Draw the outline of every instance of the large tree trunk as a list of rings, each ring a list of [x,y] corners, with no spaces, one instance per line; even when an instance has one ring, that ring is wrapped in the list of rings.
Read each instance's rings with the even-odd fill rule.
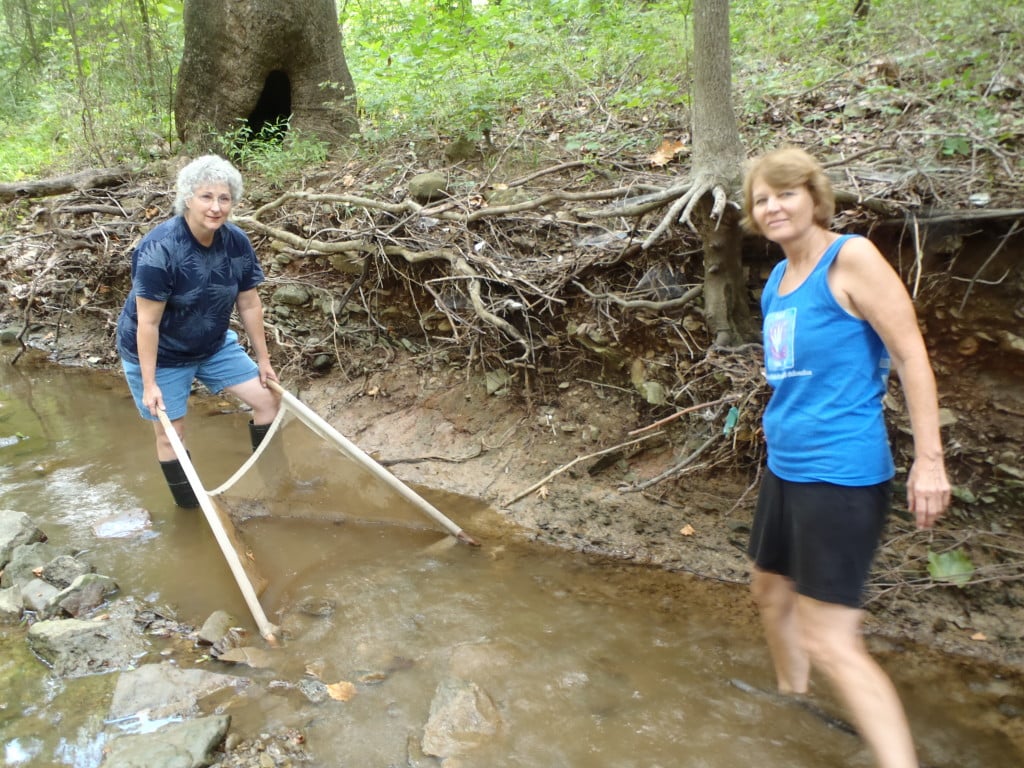
[[[247,121],[255,133],[265,125],[291,117],[290,127],[335,144],[357,130],[354,85],[343,55],[340,30],[334,0],[187,0],[184,13],[185,43],[175,99],[175,114],[179,138],[202,143],[207,131],[227,132],[239,128],[239,121]]]
[[[695,182],[723,190],[732,199],[738,199],[745,157],[731,100],[731,57],[729,33],[729,0],[694,0],[693,178]],[[705,313],[709,328],[718,344],[737,345],[756,339],[757,333],[750,314],[742,258],[742,237],[735,209],[728,205],[720,218],[709,217],[710,201],[705,201],[706,205],[699,206],[693,223],[701,237],[704,248]]]

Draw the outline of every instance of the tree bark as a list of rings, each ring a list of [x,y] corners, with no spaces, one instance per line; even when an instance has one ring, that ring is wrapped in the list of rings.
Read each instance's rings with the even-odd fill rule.
[[[693,182],[711,190],[719,190],[732,199],[738,198],[745,156],[731,99],[731,56],[729,34],[729,0],[695,0],[694,5]],[[704,293],[706,321],[718,345],[732,346],[748,343],[757,337],[747,301],[745,274],[742,263],[742,237],[736,205],[727,205],[718,216],[712,216],[710,199],[697,206],[693,223],[702,240],[704,249],[705,285]]]
[[[289,128],[314,135],[333,144],[340,142],[357,130],[354,85],[342,52],[341,33],[334,0],[187,0],[184,12],[185,44],[175,99],[175,116],[180,139],[201,143],[210,131],[221,133],[233,131],[246,122],[256,134],[264,124],[290,119]]]

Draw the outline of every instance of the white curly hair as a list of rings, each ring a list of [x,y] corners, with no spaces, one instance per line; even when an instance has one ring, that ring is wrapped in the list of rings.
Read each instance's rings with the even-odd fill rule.
[[[196,189],[201,186],[212,184],[222,183],[228,186],[233,204],[237,204],[243,194],[243,181],[240,173],[228,160],[216,155],[204,155],[190,162],[178,173],[176,185],[176,196],[174,204],[174,212],[179,215],[184,213],[187,201],[193,197]]]

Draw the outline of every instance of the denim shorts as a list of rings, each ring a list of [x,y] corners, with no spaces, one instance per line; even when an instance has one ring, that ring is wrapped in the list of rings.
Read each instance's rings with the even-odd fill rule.
[[[204,360],[191,365],[156,367],[156,382],[162,393],[167,416],[171,421],[184,417],[187,411],[187,402],[194,379],[198,379],[212,392],[216,393],[259,376],[259,368],[239,344],[237,333],[228,330],[221,348]],[[122,368],[141,417],[150,421],[157,420],[143,403],[143,383],[139,364],[122,359]]]
[[[861,487],[843,486],[821,482],[792,482],[780,479],[768,469],[762,482],[747,553],[760,570],[785,576],[793,580],[796,592],[820,601],[857,608],[861,606],[864,587],[889,513],[892,493],[892,481]]]

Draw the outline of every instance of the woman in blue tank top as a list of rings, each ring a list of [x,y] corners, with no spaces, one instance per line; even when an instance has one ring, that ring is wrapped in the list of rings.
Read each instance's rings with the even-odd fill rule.
[[[882,768],[918,768],[907,719],[892,682],[868,653],[861,637],[861,596],[888,512],[894,468],[887,436],[882,403],[890,368],[897,373],[905,394],[914,440],[915,458],[907,479],[907,502],[919,528],[930,528],[950,503],[950,487],[944,465],[935,380],[910,297],[897,273],[867,238],[839,235],[828,230],[834,211],[834,193],[821,165],[802,149],[788,148],[766,154],[752,162],[744,182],[745,228],[780,245],[785,256],[770,275],[763,294],[765,373],[774,390],[763,417],[769,464],[760,491],[748,552],[753,562],[752,592],[759,609],[781,693],[806,694],[812,666],[825,675],[849,708],[858,729]]]

